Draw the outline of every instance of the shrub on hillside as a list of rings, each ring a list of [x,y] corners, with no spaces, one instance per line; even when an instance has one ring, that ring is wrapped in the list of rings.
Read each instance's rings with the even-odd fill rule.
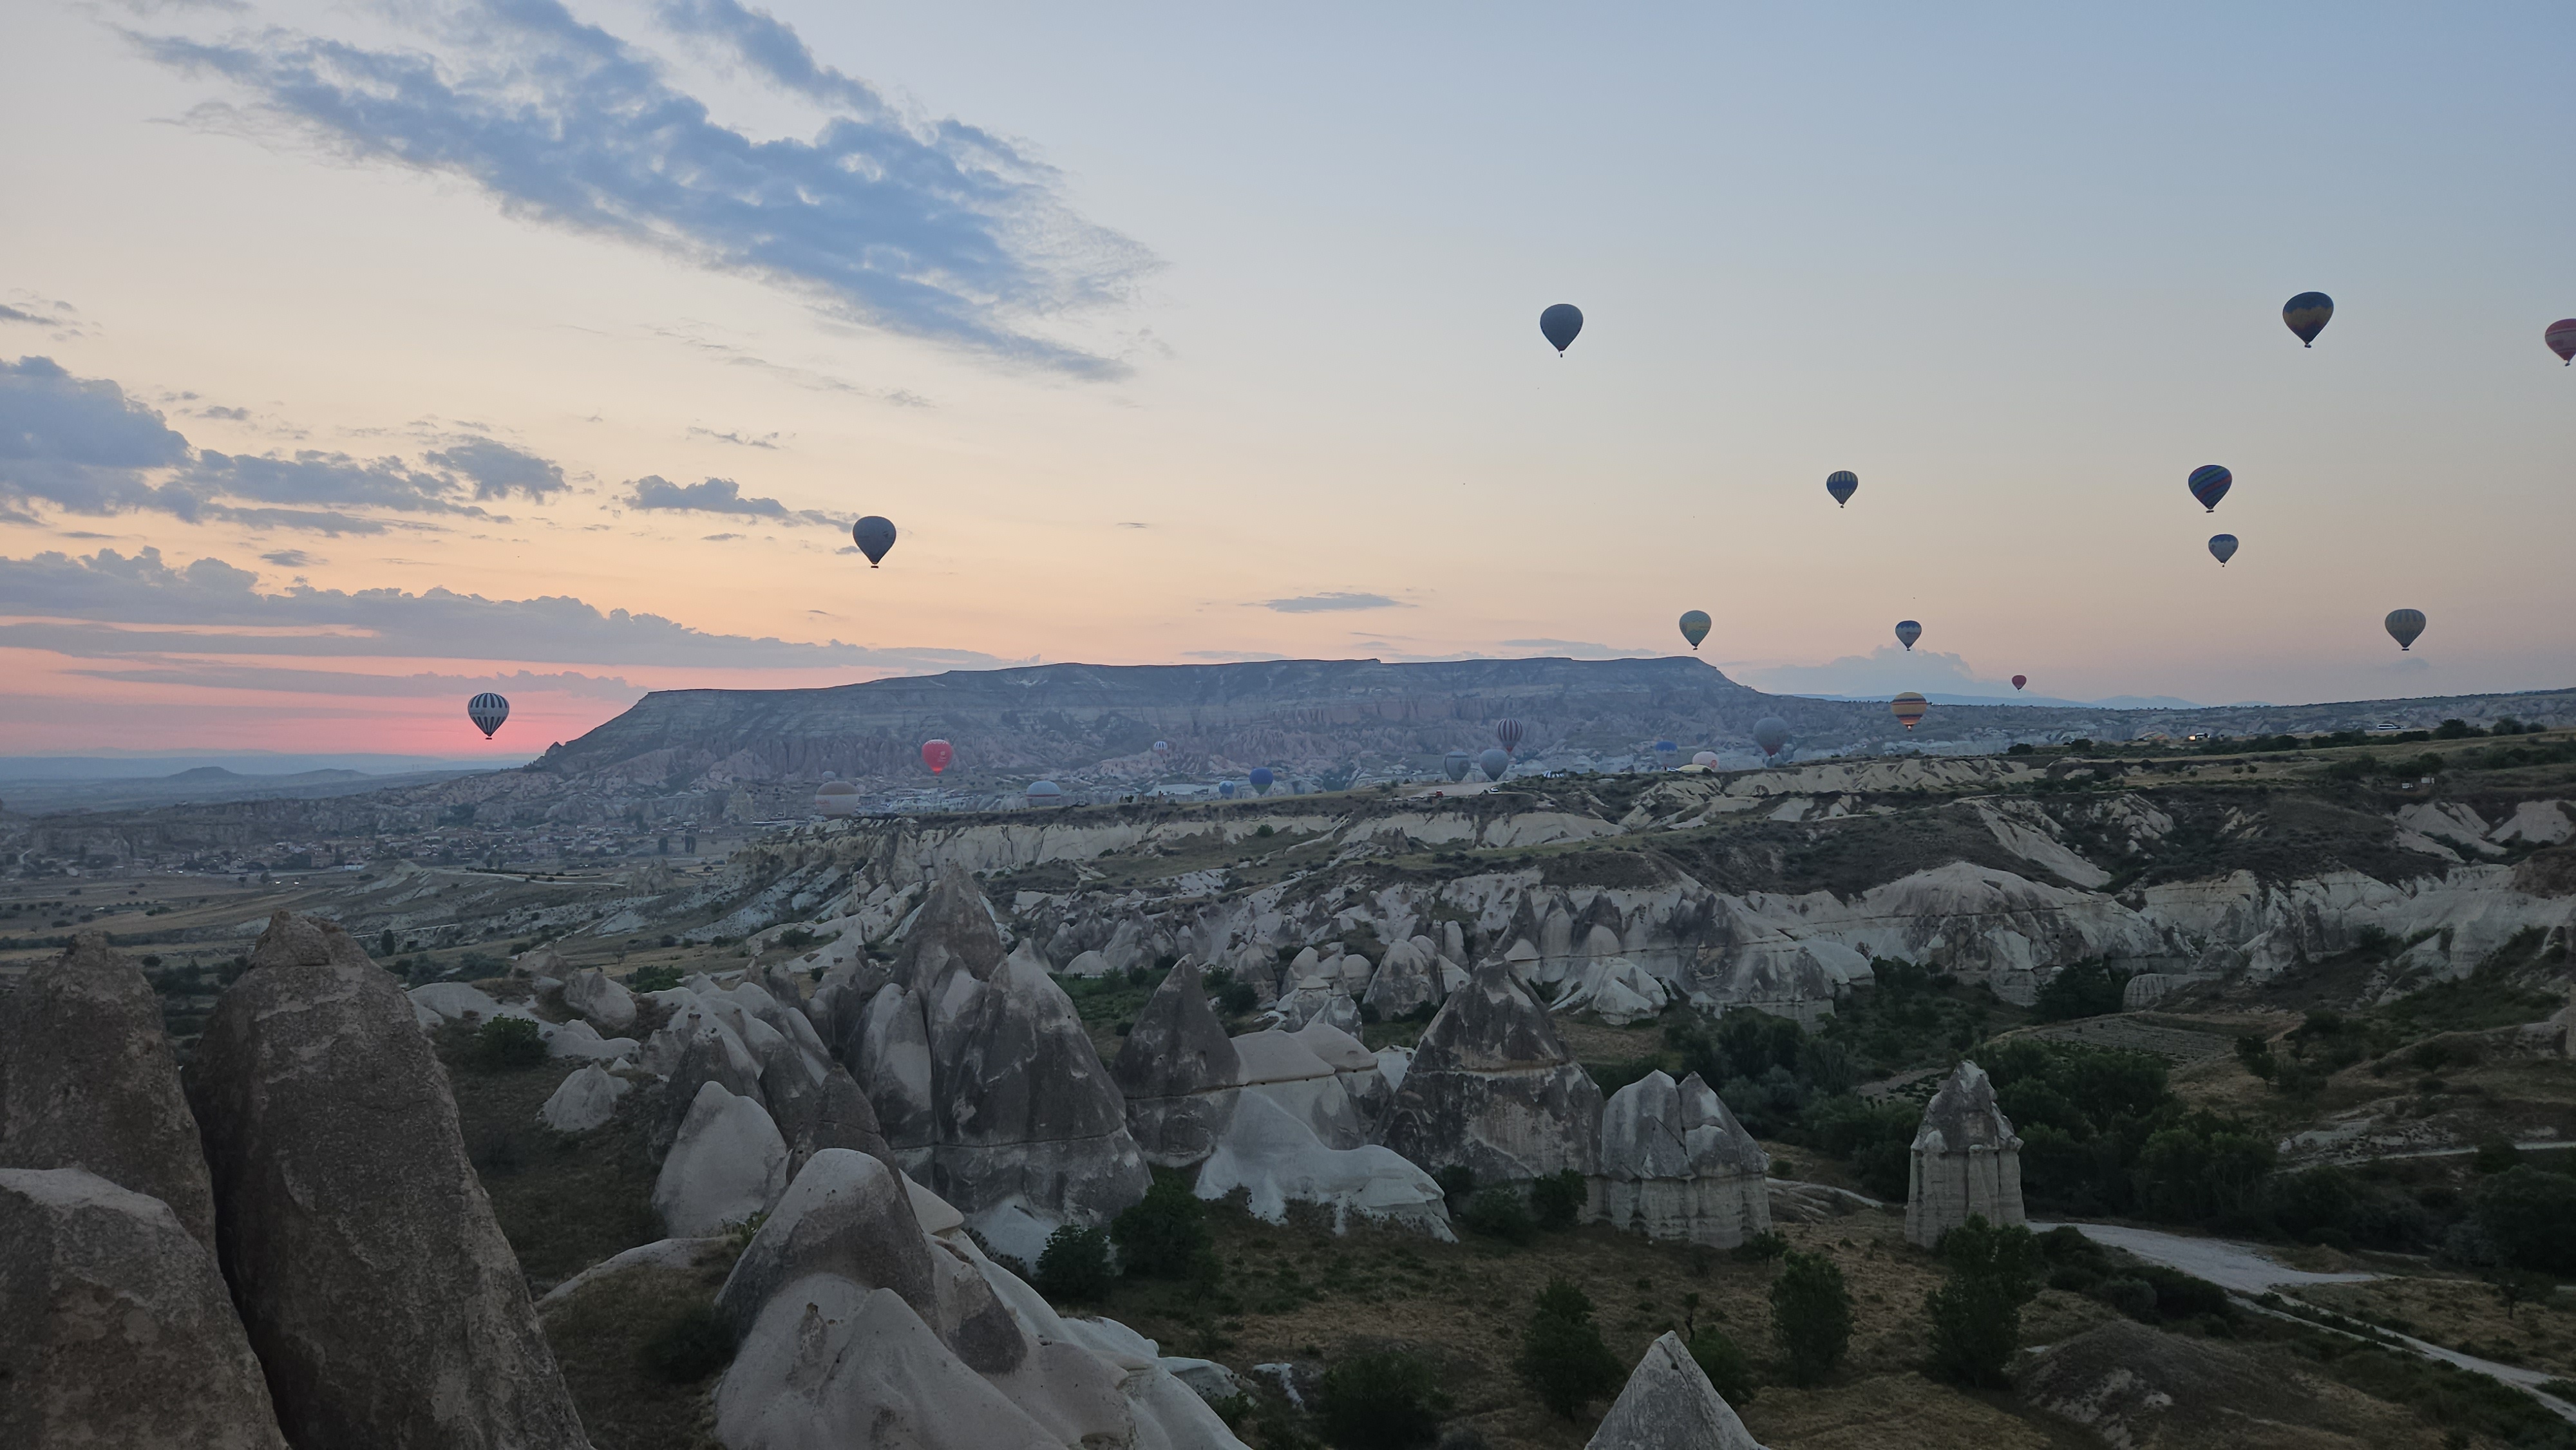
[[[2475,1198],[2470,1219],[2501,1265],[2561,1275],[2576,1274],[2576,1179],[2521,1164],[2487,1179]]]
[[[1785,1256],[1783,1270],[1770,1291],[1772,1321],[1787,1376],[1795,1384],[1812,1385],[1821,1381],[1839,1364],[1847,1348],[1852,1326],[1852,1301],[1838,1267],[1825,1255],[1792,1251]]]
[[[1579,1222],[1588,1198],[1587,1186],[1580,1171],[1569,1169],[1537,1179],[1530,1188],[1530,1212],[1538,1228],[1551,1231],[1560,1231],[1572,1228]]]
[[[1415,1356],[1397,1350],[1348,1356],[1328,1369],[1320,1381],[1317,1404],[1318,1418],[1330,1443],[1339,1450],[1410,1450],[1433,1443],[1449,1406],[1433,1368]]]
[[[1206,1222],[1206,1208],[1179,1175],[1159,1169],[1144,1199],[1121,1212],[1111,1224],[1110,1237],[1118,1249],[1123,1271],[1127,1276],[1165,1279],[1214,1278],[1216,1269],[1212,1235]]]
[[[1473,1232],[1517,1246],[1526,1244],[1534,1237],[1537,1227],[1527,1199],[1514,1188],[1497,1186],[1476,1191],[1457,1216],[1458,1223]]]
[[[1939,1252],[1950,1274],[1943,1286],[1926,1296],[1933,1361],[1947,1376],[1976,1387],[2000,1385],[2018,1344],[2021,1308],[2038,1292],[2043,1259],[2040,1245],[2026,1227],[1990,1224],[1982,1215],[1975,1215],[1943,1236]]]
[[[1050,1300],[1069,1302],[1095,1302],[1107,1294],[1112,1281],[1108,1235],[1096,1227],[1083,1227],[1067,1224],[1055,1230],[1043,1245],[1035,1270],[1035,1286]]]
[[[677,988],[682,984],[683,974],[676,965],[658,964],[640,968],[630,975],[626,982],[627,989],[638,995]]]
[[[666,1323],[639,1347],[641,1367],[649,1377],[670,1384],[690,1384],[702,1381],[723,1368],[732,1358],[737,1344],[732,1331],[710,1303],[694,1304]]]
[[[1756,1394],[1756,1381],[1751,1360],[1734,1340],[1717,1328],[1699,1330],[1688,1343],[1689,1352],[1718,1393],[1732,1406],[1740,1407],[1750,1402]]]
[[[1587,1402],[1613,1394],[1625,1381],[1625,1372],[1592,1320],[1592,1301],[1569,1281],[1556,1277],[1539,1293],[1534,1313],[1524,1333],[1522,1348],[1516,1367],[1521,1379],[1553,1413],[1573,1420]]]
[[[486,1068],[511,1069],[540,1065],[546,1060],[546,1047],[536,1022],[516,1017],[497,1017],[481,1025],[475,1032],[472,1049],[474,1060]]]

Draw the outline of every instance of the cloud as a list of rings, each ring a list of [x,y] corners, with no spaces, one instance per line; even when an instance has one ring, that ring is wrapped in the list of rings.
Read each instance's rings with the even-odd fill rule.
[[[701,536],[703,541],[712,542],[730,541],[742,539],[748,536],[740,533],[727,532]]]
[[[0,324],[13,323],[56,329],[57,336],[81,336],[81,331],[70,323],[77,310],[68,303],[28,297],[26,306],[0,304]]]
[[[1504,649],[1541,650],[1578,658],[1627,658],[1636,656],[1640,651],[1618,649],[1599,643],[1542,638],[1502,640],[1498,642]]]
[[[197,415],[206,418],[233,421],[248,421],[252,416],[246,408],[226,406],[209,406],[197,411]]]
[[[445,449],[428,453],[425,461],[460,474],[473,483],[476,498],[499,499],[514,492],[539,502],[569,486],[559,465],[487,438],[472,438]]]
[[[180,70],[223,76],[254,97],[247,110],[212,101],[191,113],[196,125],[246,133],[292,128],[352,161],[399,165],[469,180],[515,217],[644,247],[710,271],[746,276],[807,298],[823,310],[883,328],[1073,374],[1118,375],[1125,366],[1034,334],[1032,321],[1121,299],[1152,260],[1137,244],[1076,216],[1063,199],[1061,177],[1012,142],[954,120],[921,123],[900,114],[869,85],[818,63],[791,28],[729,0],[672,0],[659,14],[695,57],[728,57],[767,83],[811,101],[823,114],[812,140],[757,140],[711,120],[706,102],[677,88],[655,56],[571,15],[558,0],[449,0],[394,13],[419,17],[429,48],[380,49],[276,26],[216,40],[128,32],[149,56]]]
[[[341,592],[298,583],[278,593],[260,593],[256,574],[210,557],[175,568],[150,547],[129,558],[109,548],[85,559],[51,552],[24,559],[0,558],[0,620],[0,647],[34,648],[93,658],[202,654],[522,660],[591,665],[732,668],[852,666],[909,670],[992,667],[1003,662],[980,652],[931,648],[880,648],[707,633],[659,616],[598,608],[568,595],[500,601],[434,587],[416,595],[388,587]]]
[[[775,432],[756,436],[748,436],[734,431],[720,432],[692,425],[687,431],[691,435],[745,447],[766,450],[777,450],[780,434]]]
[[[1215,663],[1266,662],[1284,660],[1290,657],[1274,652],[1252,652],[1212,650],[1182,652],[1181,658]]]
[[[1130,521],[1122,521],[1115,524],[1118,528],[1141,530],[1149,528],[1149,524],[1144,522]]]
[[[1311,595],[1264,601],[1260,606],[1282,613],[1308,613],[1405,607],[1397,600],[1375,593],[1328,592]]]
[[[320,562],[301,549],[281,549],[260,555],[264,561],[282,568],[308,568]]]
[[[174,494],[143,481],[145,471],[175,467],[189,460],[187,439],[167,427],[158,411],[131,399],[113,381],[77,379],[46,357],[26,357],[13,364],[0,360],[0,496],[16,501],[45,500],[75,512],[98,514],[129,508],[161,506],[192,517],[196,500],[183,492]]]
[[[441,697],[472,694],[483,690],[561,693],[590,698],[634,700],[646,691],[619,678],[594,676],[576,672],[537,673],[523,670],[507,674],[468,675],[425,673],[398,675],[199,662],[181,660],[122,668],[72,669],[64,673],[95,679],[126,683],[351,697]]]
[[[0,303],[0,322],[11,322],[35,325],[48,325],[51,320],[15,307]]]
[[[654,474],[630,481],[628,495],[620,502],[638,511],[681,511],[813,523],[837,526],[837,518],[819,512],[790,510],[775,499],[744,496],[734,480],[710,477],[698,484],[676,485]]]
[[[2008,680],[1990,680],[1977,676],[1962,656],[1919,648],[1910,652],[1888,643],[1866,656],[1845,656],[1821,665],[1735,666],[1728,669],[1729,676],[1768,693],[1889,697],[1901,691],[2002,696],[2013,694]]]

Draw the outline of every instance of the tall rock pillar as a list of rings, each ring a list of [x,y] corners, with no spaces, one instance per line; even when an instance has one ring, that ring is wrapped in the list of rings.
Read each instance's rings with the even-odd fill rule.
[[[1997,1104],[1989,1076],[1973,1062],[1962,1061],[1928,1106],[1912,1147],[1906,1227],[1908,1241],[1927,1248],[1936,1247],[1942,1235],[1975,1214],[2001,1226],[2026,1223],[2018,1155],[2021,1141]]]

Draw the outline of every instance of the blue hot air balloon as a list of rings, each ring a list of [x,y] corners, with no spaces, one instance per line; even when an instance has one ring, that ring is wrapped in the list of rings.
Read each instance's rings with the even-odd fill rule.
[[[1502,779],[1505,771],[1509,768],[1510,758],[1506,752],[1498,748],[1488,748],[1479,756],[1478,765],[1489,781],[1497,782]]]
[[[1918,622],[1911,620],[1902,620],[1896,624],[1894,633],[1908,653],[1922,634],[1922,627]]]
[[[876,568],[895,543],[897,532],[891,521],[879,516],[869,516],[859,519],[853,527],[854,544],[870,560],[872,568]]]
[[[1218,793],[1222,799],[1233,799],[1238,791],[1235,783],[1230,780],[1219,782]]]
[[[1711,617],[1704,611],[1694,609],[1684,613],[1679,619],[1679,628],[1687,643],[1696,651],[1709,632],[1712,624]]]
[[[2193,469],[2186,483],[2194,498],[2212,512],[2232,487],[2232,473],[2225,467],[2213,464]]]
[[[2210,537],[2207,547],[2210,553],[2224,566],[2237,552],[2239,545],[2238,539],[2232,534],[2221,533]]]
[[[2321,292],[2310,291],[2296,295],[2285,304],[2282,313],[2284,324],[2307,345],[2311,346],[2333,315],[2334,305],[2330,296]]]
[[[1544,338],[1562,355],[1576,338],[1583,326],[1583,316],[1579,308],[1571,304],[1561,303],[1547,307],[1541,314],[1540,325]]]
[[[1266,766],[1254,768],[1249,774],[1249,780],[1256,792],[1266,796],[1267,792],[1275,782],[1276,777],[1273,771]]]
[[[506,720],[510,709],[509,702],[498,693],[482,692],[471,698],[468,705],[469,720],[489,739]]]
[[[1848,470],[1839,470],[1830,474],[1825,485],[1829,493],[1840,506],[1846,506],[1850,498],[1856,494],[1859,484],[1856,473]]]
[[[1446,753],[1443,763],[1443,769],[1447,779],[1452,782],[1462,781],[1472,764],[1472,757],[1465,750],[1453,750]]]

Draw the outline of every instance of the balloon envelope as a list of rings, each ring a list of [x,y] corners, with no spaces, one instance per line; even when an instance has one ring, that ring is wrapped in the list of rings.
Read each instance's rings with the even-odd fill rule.
[[[2213,464],[2193,469],[2187,480],[2187,485],[2193,497],[2212,512],[2232,487],[2232,473],[2225,467]]]
[[[934,739],[924,743],[921,749],[922,760],[934,776],[939,775],[953,759],[953,747],[943,739]]]
[[[1236,795],[1238,789],[1233,781],[1221,781],[1218,787],[1218,792],[1221,798],[1230,799]]]
[[[509,702],[498,693],[482,692],[470,698],[467,710],[469,720],[489,739],[507,718],[510,709]]]
[[[2222,533],[2212,536],[2208,542],[2209,552],[2224,566],[2237,552],[2239,544],[2235,535]]]
[[[1683,614],[1679,621],[1680,632],[1695,652],[1709,632],[1712,624],[1711,618],[1706,612],[1694,609]]]
[[[2576,363],[2576,318],[2561,319],[2549,325],[2545,332],[2545,340],[2550,349],[2565,362]]]
[[[1172,745],[1166,740],[1156,740],[1151,748],[1158,761],[1167,760],[1172,752]]]
[[[1500,781],[1509,766],[1509,756],[1502,749],[1490,748],[1481,753],[1477,764],[1489,781]]]
[[[2411,645],[2423,632],[2427,624],[2426,616],[2419,610],[2400,608],[2389,613],[2384,622],[2387,633],[2400,644],[2402,650],[2411,650]]]
[[[1276,779],[1274,772],[1269,767],[1256,767],[1249,774],[1249,781],[1256,791],[1265,795]]]
[[[1540,325],[1544,338],[1562,354],[1576,338],[1583,325],[1583,316],[1579,308],[1571,304],[1561,303],[1547,307],[1541,314]]]
[[[880,516],[867,516],[858,520],[853,527],[854,543],[869,560],[872,568],[876,568],[895,543],[897,531],[890,521]]]
[[[2332,300],[2326,293],[2310,291],[2296,295],[2285,304],[2282,313],[2284,324],[2307,345],[2311,345],[2330,319],[2335,309]]]
[[[1523,726],[1515,719],[1506,718],[1496,725],[1496,738],[1506,752],[1515,751],[1519,742],[1523,737]]]
[[[1856,473],[1848,470],[1841,470],[1831,473],[1826,481],[1827,490],[1840,506],[1847,506],[1848,500],[1856,493],[1859,483]]]
[[[1914,692],[1906,692],[1898,695],[1890,702],[1891,714],[1910,732],[1927,712],[1928,706],[1924,696]]]
[[[2010,678],[2014,688],[2019,691],[2025,687],[2027,680],[2026,675],[2017,674]]]
[[[1472,758],[1465,750],[1452,750],[1447,753],[1443,761],[1443,769],[1447,779],[1452,782],[1462,781],[1472,764]]]
[[[1028,785],[1025,793],[1028,803],[1034,805],[1056,804],[1062,801],[1064,793],[1060,786],[1052,781],[1040,780]]]
[[[848,818],[856,813],[860,799],[858,787],[849,781],[827,780],[818,787],[813,802],[817,814],[831,819]]]
[[[1692,764],[1706,768],[1713,768],[1718,764],[1719,758],[1714,752],[1704,750],[1695,753],[1692,759]]]
[[[1764,752],[1766,756],[1776,756],[1790,738],[1791,730],[1786,721],[1776,716],[1766,716],[1757,721],[1751,731],[1752,739]]]
[[[1911,620],[1902,620],[1897,623],[1894,633],[1906,650],[1910,650],[1922,634],[1922,627],[1918,622]]]

